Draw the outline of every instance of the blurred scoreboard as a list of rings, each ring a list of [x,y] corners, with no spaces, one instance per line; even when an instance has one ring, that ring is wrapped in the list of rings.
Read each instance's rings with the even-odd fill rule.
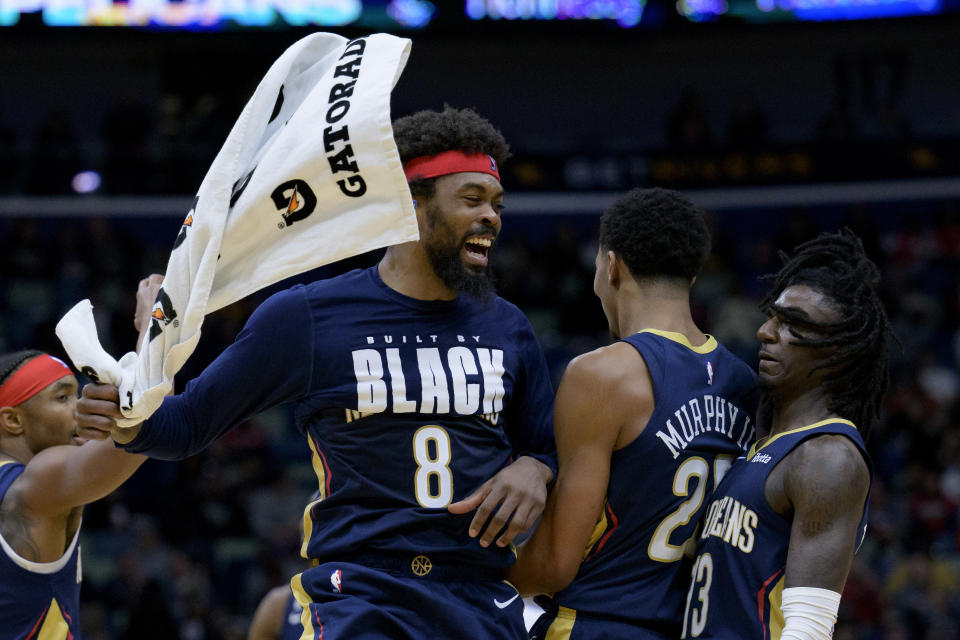
[[[0,28],[25,24],[54,27],[132,27],[166,29],[213,30],[300,27],[353,27],[384,31],[466,29],[481,26],[490,30],[513,24],[545,28],[570,26],[609,29],[666,28],[679,23],[733,21],[751,23],[864,19],[955,13],[959,0],[462,0],[368,0],[0,0]]]

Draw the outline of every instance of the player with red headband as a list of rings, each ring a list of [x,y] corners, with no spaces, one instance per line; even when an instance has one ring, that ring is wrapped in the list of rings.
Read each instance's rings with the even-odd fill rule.
[[[83,506],[109,494],[133,474],[146,458],[117,449],[111,441],[84,441],[85,430],[78,430],[75,411],[79,383],[69,368],[60,360],[39,351],[23,351],[0,356],[0,635],[4,638],[74,638],[79,636],[78,606],[81,580],[79,536]],[[159,280],[142,282],[138,295],[137,326],[149,327],[149,312],[159,287]]]
[[[511,541],[541,514],[556,465],[552,429],[552,389],[545,359],[526,318],[515,306],[494,295],[489,275],[489,257],[500,229],[503,192],[498,171],[509,150],[499,131],[473,111],[448,108],[441,112],[419,112],[394,122],[394,135],[417,209],[420,240],[390,247],[377,266],[281,291],[260,305],[236,340],[182,393],[166,399],[155,415],[129,433],[114,433],[130,450],[165,459],[180,459],[195,453],[248,416],[280,403],[293,403],[295,419],[310,449],[319,489],[303,513],[304,541],[301,552],[314,566],[291,580],[292,592],[303,607],[304,636],[337,639],[526,638],[522,600],[501,574],[515,559]],[[90,385],[77,407],[80,424],[109,432],[118,413],[116,388]]]

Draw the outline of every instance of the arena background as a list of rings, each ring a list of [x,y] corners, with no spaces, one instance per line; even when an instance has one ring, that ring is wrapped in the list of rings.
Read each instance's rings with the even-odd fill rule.
[[[394,117],[424,108],[474,107],[501,128],[515,151],[503,174],[507,191],[504,230],[493,258],[501,293],[530,315],[557,380],[570,357],[608,342],[605,321],[591,290],[597,216],[623,189],[656,184],[683,189],[710,212],[715,252],[693,290],[696,318],[703,328],[755,365],[760,274],[777,269],[776,251],[843,225],[855,229],[883,271],[882,295],[902,344],[893,355],[893,384],[869,446],[876,466],[868,535],[847,582],[835,636],[839,640],[949,639],[960,637],[960,272],[960,16],[949,2],[777,2],[775,11],[752,10],[743,0],[682,2],[369,2],[350,22],[333,27],[296,26],[304,17],[284,14],[263,27],[240,27],[233,21],[124,27],[50,26],[129,21],[136,3],[75,4],[2,0],[0,12],[0,352],[35,346],[63,355],[52,328],[67,307],[87,296],[95,303],[103,342],[117,356],[133,345],[133,294],[140,277],[163,266],[194,192],[245,101],[270,64],[290,43],[316,29],[354,36],[379,29],[413,39],[411,58],[393,96]],[[242,424],[202,454],[177,464],[149,461],[122,489],[84,512],[82,622],[87,640],[171,638],[205,640],[242,638],[259,597],[303,567],[297,555],[300,513],[315,485],[304,444],[282,408]],[[267,291],[208,317],[200,345],[179,380],[188,380],[228,344]],[[300,278],[328,275],[376,259],[368,255]],[[577,19],[576,11],[589,5],[609,19]],[[348,11],[360,2],[318,2]]]

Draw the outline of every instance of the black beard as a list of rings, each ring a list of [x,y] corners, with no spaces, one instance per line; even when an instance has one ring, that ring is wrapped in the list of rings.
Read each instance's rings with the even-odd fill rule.
[[[495,292],[495,286],[488,268],[478,271],[472,270],[463,264],[460,254],[459,247],[447,248],[432,246],[426,246],[426,252],[434,271],[446,286],[456,291],[473,296],[483,301],[489,300]]]
[[[463,240],[462,241],[445,243],[436,242],[425,245],[425,251],[435,273],[447,287],[474,297],[484,302],[488,301],[495,293],[495,286],[488,266],[481,269],[472,269],[466,266],[460,256]],[[428,224],[434,231],[446,226],[442,218],[442,213],[435,208],[427,209]]]

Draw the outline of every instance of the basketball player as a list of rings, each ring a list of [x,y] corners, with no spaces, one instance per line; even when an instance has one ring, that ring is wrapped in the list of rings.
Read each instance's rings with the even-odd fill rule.
[[[78,614],[81,579],[79,536],[83,506],[108,495],[131,476],[146,458],[117,449],[110,440],[83,442],[84,429],[78,433],[75,412],[79,382],[64,362],[40,351],[22,351],[0,356],[0,549],[0,636],[7,638],[78,638],[80,627]],[[137,297],[136,326],[149,327],[149,317],[161,280],[142,281]]]
[[[702,214],[681,193],[660,189],[631,190],[602,215],[594,287],[616,342],[572,360],[563,377],[556,398],[555,425],[559,463],[558,479],[541,522],[508,575],[522,593],[557,593],[530,635],[537,638],[612,639],[675,638],[679,635],[694,529],[721,474],[754,439],[754,427],[747,403],[756,383],[751,369],[696,326],[691,315],[688,293],[710,249],[710,234]]]
[[[248,631],[247,640],[298,640],[302,637],[303,629],[301,622],[303,608],[293,595],[288,585],[271,588],[260,602],[255,612]]]
[[[545,360],[527,319],[516,307],[494,295],[487,266],[500,226],[503,194],[498,171],[509,150],[499,131],[473,111],[447,108],[442,112],[419,112],[394,122],[394,135],[418,212],[420,240],[390,247],[378,266],[278,292],[258,308],[234,343],[179,395],[167,399],[154,416],[120,440],[135,436],[127,449],[166,459],[179,459],[197,452],[246,417],[279,403],[294,402],[296,421],[311,451],[320,494],[304,509],[304,554],[315,566],[292,579],[292,589],[302,607],[305,633],[326,638],[526,638],[521,601],[501,573],[514,561],[513,537],[529,528],[541,513],[553,475],[552,392]],[[89,386],[80,402],[80,423],[108,432],[119,413],[115,387]]]
[[[731,469],[718,488],[702,524],[684,619],[684,638],[777,638],[828,640],[832,635],[841,595],[855,552],[865,533],[871,469],[864,442],[888,384],[888,347],[892,335],[877,292],[878,270],[866,256],[859,238],[846,230],[801,244],[778,272],[769,278],[774,286],[762,304],[769,317],[756,333],[761,342],[759,380],[770,429]]]

